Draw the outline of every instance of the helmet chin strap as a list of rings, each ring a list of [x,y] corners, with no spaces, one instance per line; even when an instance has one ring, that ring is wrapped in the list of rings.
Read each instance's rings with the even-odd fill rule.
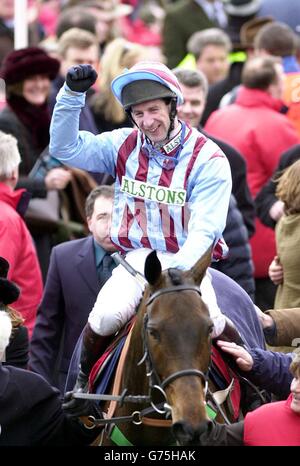
[[[167,135],[167,142],[170,138],[170,136],[174,128],[175,122],[175,118],[177,114],[177,98],[172,98],[170,104],[170,110],[169,114],[170,120],[170,124],[169,129]]]
[[[176,153],[172,156],[162,152],[153,145],[149,139],[149,138],[145,137],[144,149],[146,154],[148,158],[153,160],[157,165],[166,170],[170,170],[174,169],[178,162],[179,156],[183,148],[184,140],[185,136],[186,126],[183,121],[180,134],[180,141],[177,147]]]

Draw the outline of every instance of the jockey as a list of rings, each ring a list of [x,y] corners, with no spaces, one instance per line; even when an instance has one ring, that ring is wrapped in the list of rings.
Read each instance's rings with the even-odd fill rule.
[[[195,129],[178,120],[176,107],[184,101],[177,78],[165,65],[155,62],[140,62],[113,80],[112,91],[137,128],[123,128],[95,136],[85,131],[78,131],[79,111],[84,105],[86,91],[96,80],[97,74],[90,65],[81,65],[71,68],[67,73],[66,82],[58,94],[50,129],[50,153],[64,163],[93,172],[107,172],[116,178],[113,216],[110,234],[112,240],[122,252],[127,252],[126,260],[137,270],[143,274],[145,259],[149,252],[155,249],[164,269],[172,267],[189,270],[209,248],[213,248],[213,258],[220,259],[226,255],[228,249],[221,235],[225,226],[231,189],[231,175],[228,161],[218,146]],[[88,375],[94,363],[104,351],[111,336],[117,332],[134,313],[145,287],[128,273],[122,266],[118,266],[100,292],[88,320],[83,336],[80,370],[74,390],[87,390]],[[201,285],[202,294],[214,323],[214,337],[231,328],[219,309],[210,279],[207,273]],[[234,328],[229,338],[242,342]]]

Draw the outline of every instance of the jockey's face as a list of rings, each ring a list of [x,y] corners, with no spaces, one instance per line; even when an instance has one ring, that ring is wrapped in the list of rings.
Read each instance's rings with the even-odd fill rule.
[[[97,243],[101,246],[107,251],[116,251],[115,245],[111,242],[110,235],[111,224],[113,207],[113,199],[104,197],[105,196],[100,196],[95,200],[93,213],[91,217],[87,218],[88,225],[89,229]]]
[[[164,100],[160,99],[150,101],[135,105],[132,108],[132,116],[135,122],[142,132],[149,138],[152,143],[158,143],[166,140],[168,132],[170,125],[170,116],[169,118],[170,106]]]
[[[296,377],[292,380],[291,385],[291,393],[292,395],[291,408],[295,413],[300,414],[300,374],[298,370],[298,377]]]

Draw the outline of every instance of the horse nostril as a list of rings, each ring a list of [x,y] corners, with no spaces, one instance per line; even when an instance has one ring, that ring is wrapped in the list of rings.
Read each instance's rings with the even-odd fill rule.
[[[200,437],[203,434],[207,432],[210,424],[210,421],[205,420],[200,423],[195,430],[189,423],[183,421],[179,421],[173,424],[172,429],[173,434],[176,440],[181,446],[194,445],[199,445]]]
[[[188,445],[192,440],[194,436],[194,431],[192,427],[187,423],[183,421],[179,421],[175,423],[174,423],[172,427],[173,435],[180,445]]]

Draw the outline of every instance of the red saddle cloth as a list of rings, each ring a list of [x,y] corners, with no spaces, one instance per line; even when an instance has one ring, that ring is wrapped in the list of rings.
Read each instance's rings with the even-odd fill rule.
[[[216,347],[212,346],[212,360],[215,365],[223,377],[229,385],[233,377],[234,381],[233,386],[231,391],[229,395],[231,404],[232,406],[234,421],[236,421],[239,419],[239,415],[241,398],[241,390],[240,383],[238,377],[228,366],[224,361],[220,353]]]

